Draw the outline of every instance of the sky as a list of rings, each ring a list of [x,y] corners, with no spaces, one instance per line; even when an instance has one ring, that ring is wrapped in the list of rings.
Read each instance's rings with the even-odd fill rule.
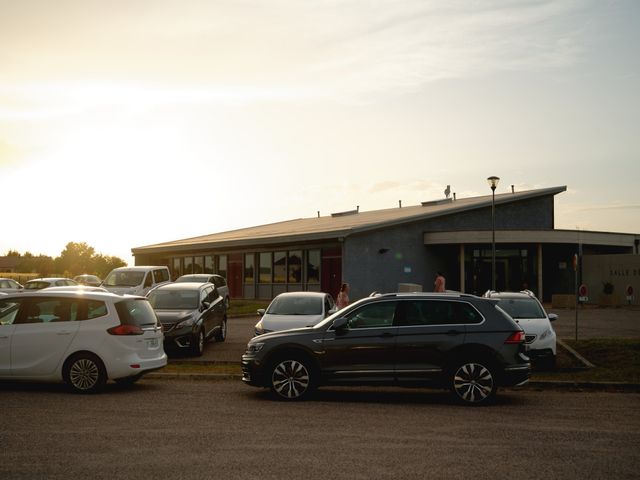
[[[443,198],[447,184],[458,198],[491,194],[486,177],[501,177],[497,193],[567,185],[567,191],[556,196],[556,228],[640,233],[640,15],[640,2],[635,0],[417,0],[381,1],[345,0],[134,0],[107,2],[94,0],[0,0],[0,256],[11,250],[58,256],[69,242],[85,242],[104,255],[115,255],[132,264],[131,248],[258,225],[355,209],[366,211]]]

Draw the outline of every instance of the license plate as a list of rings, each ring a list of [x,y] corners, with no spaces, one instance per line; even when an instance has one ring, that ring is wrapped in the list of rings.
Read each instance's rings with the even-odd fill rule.
[[[157,348],[159,344],[159,342],[157,338],[152,338],[154,339],[149,339],[147,340],[147,344],[148,348]]]

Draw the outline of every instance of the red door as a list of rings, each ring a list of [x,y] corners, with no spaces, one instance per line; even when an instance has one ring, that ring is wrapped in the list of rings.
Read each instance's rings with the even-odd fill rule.
[[[227,280],[229,288],[229,293],[231,298],[243,298],[243,261],[242,254],[236,254],[232,255],[229,255],[228,274]]]
[[[339,291],[342,282],[341,265],[341,257],[330,256],[332,257],[322,257],[322,271],[321,288],[323,292],[330,293],[335,299]]]

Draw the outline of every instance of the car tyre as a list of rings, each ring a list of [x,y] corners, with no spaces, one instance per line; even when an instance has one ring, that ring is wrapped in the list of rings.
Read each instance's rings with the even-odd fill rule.
[[[315,382],[316,380],[315,371],[310,360],[296,356],[286,356],[280,358],[273,362],[269,370],[270,374],[270,386],[271,390],[279,400],[294,401],[299,401],[309,397],[309,396],[315,389]]]
[[[478,406],[492,403],[495,399],[497,388],[496,370],[492,363],[482,359],[468,359],[457,362],[450,371],[448,383],[451,391],[456,401],[461,404]]]
[[[216,333],[215,337],[216,341],[220,342],[224,342],[226,340],[227,332],[227,321],[226,317],[224,317],[222,322],[220,328]]]
[[[63,367],[63,378],[66,384],[76,393],[95,393],[102,389],[106,382],[107,378],[106,370],[101,360],[96,356],[90,353],[79,353],[70,357],[65,363]]]
[[[203,328],[200,328],[196,336],[192,338],[192,352],[194,356],[202,356],[204,351],[205,337]]]

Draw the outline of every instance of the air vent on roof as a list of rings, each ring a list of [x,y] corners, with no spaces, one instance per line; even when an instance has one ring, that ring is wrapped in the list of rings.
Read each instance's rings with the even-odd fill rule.
[[[444,199],[436,200],[424,202],[421,203],[422,206],[431,206],[443,204],[452,203],[454,199],[450,198],[446,198]]]
[[[338,217],[351,215],[358,214],[359,212],[359,206],[357,206],[356,210],[352,210],[348,211],[333,213],[330,215],[333,217]]]

